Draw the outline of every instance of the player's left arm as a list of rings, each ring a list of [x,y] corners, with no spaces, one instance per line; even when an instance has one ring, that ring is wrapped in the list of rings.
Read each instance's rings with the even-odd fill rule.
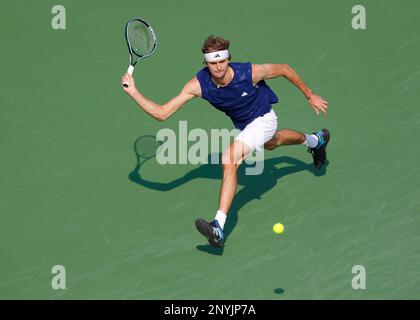
[[[256,85],[259,81],[269,79],[280,77],[284,77],[294,84],[305,96],[313,110],[318,114],[321,110],[324,114],[328,114],[327,113],[328,102],[321,97],[313,93],[311,89],[307,86],[293,68],[286,64],[252,64],[252,74],[253,84]]]

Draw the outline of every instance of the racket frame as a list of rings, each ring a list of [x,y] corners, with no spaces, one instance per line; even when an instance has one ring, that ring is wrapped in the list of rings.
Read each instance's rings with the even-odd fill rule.
[[[157,39],[156,34],[154,30],[148,22],[143,19],[139,18],[131,18],[131,19],[127,21],[125,28],[125,36],[128,49],[129,53],[130,63],[127,72],[130,75],[132,75],[134,70],[134,66],[136,65],[138,61],[149,56],[155,52],[157,45]],[[153,45],[152,49],[149,54],[145,55],[140,55],[134,51],[133,50],[128,35],[128,28],[130,23],[135,20],[140,22],[144,24],[149,30],[152,36],[153,41]],[[124,81],[123,85],[124,87],[128,87],[129,83]],[[133,56],[139,57],[135,61],[133,57]]]

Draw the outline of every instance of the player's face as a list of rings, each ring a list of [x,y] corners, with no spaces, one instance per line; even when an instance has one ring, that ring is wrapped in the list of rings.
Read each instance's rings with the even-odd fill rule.
[[[225,59],[220,61],[214,62],[207,62],[207,65],[213,77],[221,79],[225,77],[227,70],[228,72],[228,64],[229,60],[227,59]]]

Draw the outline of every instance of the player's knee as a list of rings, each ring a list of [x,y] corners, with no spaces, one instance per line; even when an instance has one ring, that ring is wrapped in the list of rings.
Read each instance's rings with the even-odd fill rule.
[[[231,169],[231,167],[235,165],[234,153],[229,149],[224,152],[223,151],[222,158],[222,163],[223,169]]]
[[[222,155],[222,164],[225,165],[234,164],[234,154],[229,148],[228,150],[224,151]]]
[[[222,165],[224,169],[226,167],[228,170],[230,167],[234,167],[236,164],[235,159],[229,155],[225,156],[227,157],[222,156]]]

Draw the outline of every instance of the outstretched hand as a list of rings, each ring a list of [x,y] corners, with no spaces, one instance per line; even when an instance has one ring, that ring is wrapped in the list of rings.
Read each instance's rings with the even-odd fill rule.
[[[325,100],[320,96],[313,94],[309,100],[308,98],[308,101],[314,111],[315,111],[318,115],[320,110],[321,111],[325,114],[327,114],[328,102]]]

